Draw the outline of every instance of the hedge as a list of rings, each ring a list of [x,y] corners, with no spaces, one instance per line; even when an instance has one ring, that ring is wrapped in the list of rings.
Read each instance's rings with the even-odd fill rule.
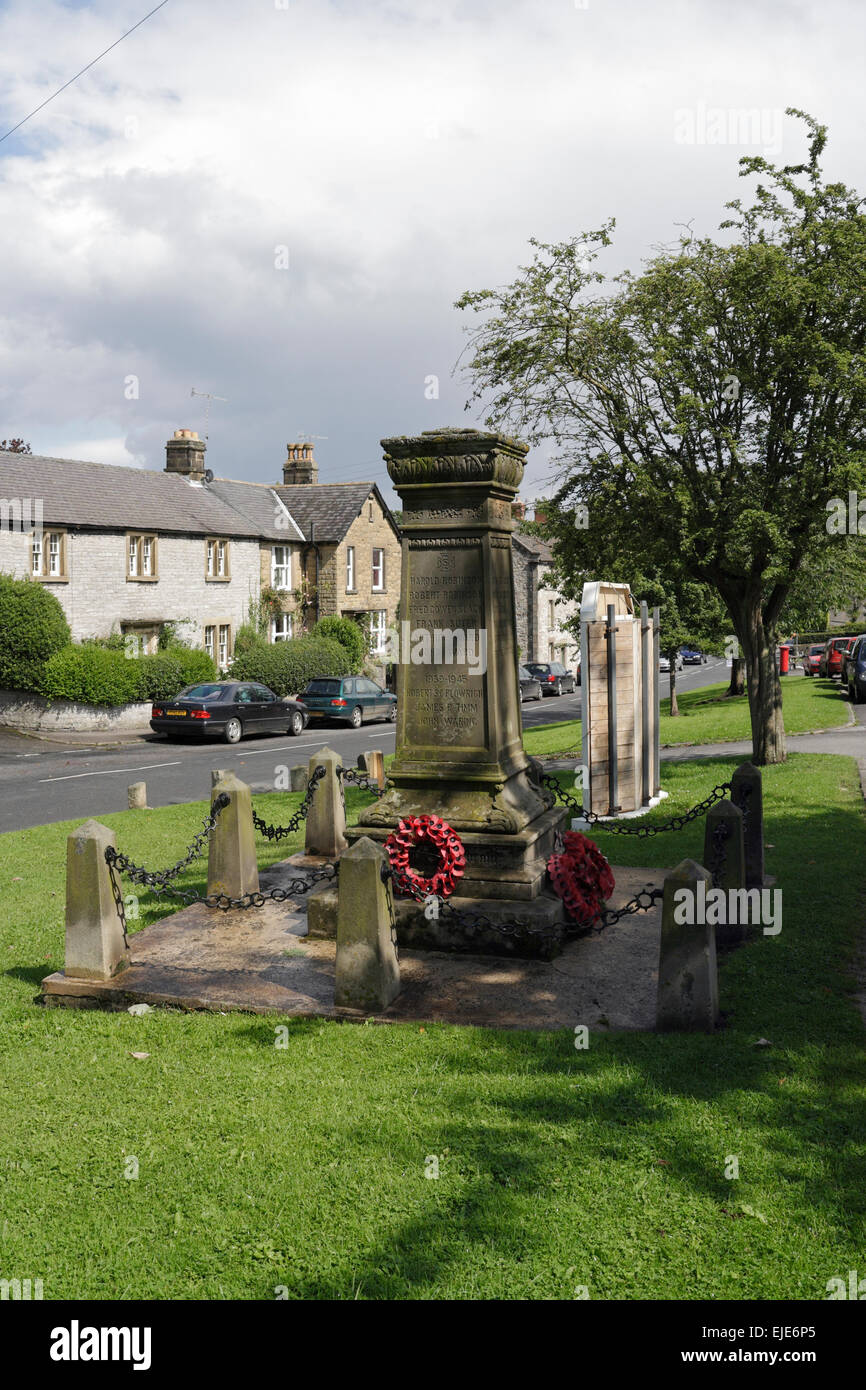
[[[37,689],[48,698],[111,706],[169,698],[191,683],[216,678],[216,667],[206,652],[178,646],[152,655],[130,658],[120,651],[89,643],[68,645],[45,662]]]
[[[70,632],[62,606],[56,596],[31,578],[17,580],[7,575],[0,575],[0,688],[17,689],[36,689],[46,661],[70,642]]]
[[[320,619],[313,629],[311,635],[335,640],[345,647],[353,663],[353,671],[359,671],[368,653],[368,636],[358,623],[347,617],[328,616]]]
[[[311,635],[263,646],[255,646],[234,659],[230,675],[235,679],[259,681],[281,696],[293,696],[303,690],[311,679],[320,676],[340,676],[353,673],[356,666],[343,645],[331,638]]]

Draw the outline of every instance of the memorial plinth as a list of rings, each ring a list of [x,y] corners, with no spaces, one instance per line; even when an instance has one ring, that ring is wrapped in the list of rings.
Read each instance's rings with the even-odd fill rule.
[[[501,435],[469,429],[447,429],[382,440],[388,470],[403,505],[401,616],[398,636],[396,757],[388,772],[392,787],[384,797],[363,812],[350,840],[366,834],[381,843],[405,815],[439,814],[460,834],[467,852],[466,872],[458,890],[461,899],[483,900],[485,913],[503,901],[509,911],[547,922],[563,921],[560,901],[545,889],[546,863],[566,816],[543,787],[522,743],[511,543],[512,503],[521,482],[527,446]]]

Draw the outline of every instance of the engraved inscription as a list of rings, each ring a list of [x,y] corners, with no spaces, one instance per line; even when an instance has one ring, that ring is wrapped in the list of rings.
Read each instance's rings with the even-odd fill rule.
[[[406,735],[408,742],[431,746],[484,748],[487,741],[485,703],[486,675],[471,674],[468,664],[438,665],[412,663],[404,668],[406,684]],[[477,537],[469,549],[442,551],[424,550],[412,555],[409,567],[408,618],[412,629],[455,631],[480,630],[483,624],[481,552]]]

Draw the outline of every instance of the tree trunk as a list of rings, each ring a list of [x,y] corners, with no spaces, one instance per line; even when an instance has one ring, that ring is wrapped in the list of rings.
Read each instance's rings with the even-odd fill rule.
[[[746,680],[749,702],[753,747],[752,761],[757,767],[786,761],[786,742],[783,717],[781,684],[776,664],[776,634],[765,627],[760,602],[744,607],[741,630],[746,664]]]
[[[734,696],[743,695],[745,691],[744,663],[742,658],[733,658],[732,662],[730,683],[727,693],[728,696]]]
[[[669,677],[670,693],[670,712],[671,716],[678,716],[679,713],[676,690],[676,654],[672,654],[669,659],[670,663]]]

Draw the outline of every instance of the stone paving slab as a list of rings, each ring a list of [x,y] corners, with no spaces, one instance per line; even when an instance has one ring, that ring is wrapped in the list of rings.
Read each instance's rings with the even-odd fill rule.
[[[298,901],[224,913],[196,903],[130,937],[131,965],[108,983],[69,979],[59,971],[42,982],[44,1003],[54,1006],[124,1008],[139,1002],[193,1010],[240,1011],[298,1017],[361,1019],[368,1015],[334,1007],[335,941],[307,938],[303,896]],[[401,994],[384,1013],[370,1016],[384,1022],[443,1022],[460,1025],[552,1030],[577,1025],[650,1030],[654,1028],[660,921],[659,907],[627,917],[603,932],[568,943],[562,955],[551,962],[401,949]],[[613,867],[617,885],[610,906],[621,906],[646,885],[661,886],[660,870]]]

